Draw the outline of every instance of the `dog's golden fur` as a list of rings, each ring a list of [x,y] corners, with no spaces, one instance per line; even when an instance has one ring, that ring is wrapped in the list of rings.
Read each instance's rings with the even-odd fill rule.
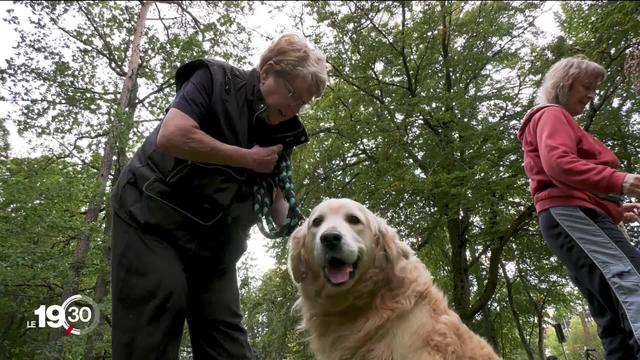
[[[433,283],[431,274],[425,266],[399,238],[395,230],[360,204],[348,199],[332,199],[319,204],[312,212],[308,220],[291,235],[289,242],[289,270],[299,289],[300,297],[296,305],[301,310],[303,317],[302,327],[309,332],[312,350],[319,359],[326,360],[463,360],[490,360],[499,358],[485,340],[473,333],[447,305],[444,295]],[[349,264],[353,262],[354,271],[347,271],[353,266],[343,267],[338,271],[342,276],[327,275],[330,256],[337,256]],[[328,232],[341,235],[342,244],[327,251],[325,242],[320,237]],[[344,282],[347,272],[349,281]]]

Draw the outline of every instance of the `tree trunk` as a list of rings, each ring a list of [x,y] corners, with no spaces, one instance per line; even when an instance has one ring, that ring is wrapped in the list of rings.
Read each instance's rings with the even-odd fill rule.
[[[482,311],[480,335],[484,337],[487,341],[494,349],[499,355],[502,351],[502,345],[499,341],[494,319],[492,317],[493,313],[488,302],[484,307]]]
[[[588,323],[585,315],[586,311],[583,306],[581,306],[581,310],[577,313],[580,319],[583,331],[584,337],[584,342],[586,347],[589,348],[594,348],[593,345],[593,340],[590,333]]]
[[[544,312],[538,312],[536,315],[537,319],[538,337],[538,351],[539,359],[541,360],[545,360],[546,356],[544,344],[544,339],[545,341],[544,334],[545,329],[544,326]]]
[[[534,355],[528,340],[527,339],[522,325],[520,320],[520,316],[515,306],[513,295],[513,284],[506,271],[505,265],[501,262],[501,267],[503,275],[506,285],[508,301],[511,312],[513,316],[514,322],[516,326],[517,332],[521,342],[522,346],[526,353],[528,360],[534,360]]]
[[[85,219],[88,228],[79,237],[71,263],[69,272],[66,279],[62,296],[62,301],[77,293],[82,273],[85,267],[86,257],[89,251],[92,238],[91,227],[96,221],[101,210],[105,205],[105,196],[107,185],[113,165],[113,159],[115,151],[115,140],[114,136],[118,123],[119,116],[115,116],[110,125],[111,129],[104,146],[100,170],[97,178],[96,187],[93,198],[89,201]],[[140,59],[140,45],[148,10],[152,2],[142,3],[131,48],[131,54],[128,65],[128,71],[119,98],[119,113],[124,114],[128,112],[127,106],[132,103],[131,98],[138,95],[133,91],[135,87]],[[108,290],[110,273],[108,270],[99,274],[97,279],[94,294],[94,300],[99,303],[106,297]],[[54,350],[50,354],[57,359],[61,359],[64,349],[61,339],[64,330],[60,329],[54,337]],[[96,343],[102,336],[102,332],[97,329],[98,335],[88,338],[87,351],[85,357],[90,359],[94,358],[92,353]],[[110,235],[110,226],[105,227],[105,242],[102,255],[109,259],[110,247],[109,243]],[[110,221],[110,217],[106,216],[106,221]]]
[[[462,314],[466,313],[470,305],[470,288],[468,280],[468,275],[467,256],[466,254],[467,248],[464,234],[462,234],[462,225],[459,218],[453,216],[447,222],[447,229],[452,252],[451,257],[453,284],[453,306],[457,313]]]
[[[111,129],[105,145],[99,177],[100,186],[99,190],[101,195],[105,194],[107,182],[112,171],[117,139],[127,139],[130,127],[119,123],[122,118],[132,119],[136,109],[138,68],[140,64],[140,49],[148,11],[153,2],[143,2],[140,10],[132,40],[127,72],[120,95],[118,112],[111,123]],[[111,271],[109,265],[106,269],[98,274],[95,285],[93,300],[101,304],[107,296],[109,291]],[[101,325],[96,330],[86,341],[84,360],[98,359],[99,355],[95,353],[97,348],[97,344],[103,339],[103,330],[106,325]],[[107,206],[105,218],[104,237],[105,241],[102,250],[102,254],[107,264],[111,263],[111,225],[112,217],[110,206]],[[115,173],[111,183],[112,187],[118,179]],[[126,134],[118,134],[118,128],[122,129]],[[86,244],[87,251],[90,239],[89,237]],[[74,274],[78,280],[81,273]],[[82,263],[84,267],[84,257]]]

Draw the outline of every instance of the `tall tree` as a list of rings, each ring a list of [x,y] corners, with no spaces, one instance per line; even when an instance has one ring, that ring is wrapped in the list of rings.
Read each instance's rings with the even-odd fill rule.
[[[93,190],[87,198],[86,222],[102,229],[102,234],[79,232],[74,243],[75,252],[60,297],[64,299],[79,290],[81,283],[93,277],[94,289],[89,293],[99,301],[107,299],[109,279],[110,230],[108,192],[132,150],[149,127],[160,120],[172,96],[173,74],[178,65],[194,58],[216,56],[242,65],[246,64],[248,47],[247,34],[237,20],[250,9],[250,4],[242,3],[166,2],[117,3],[49,3],[35,2],[22,4],[30,13],[28,23],[33,29],[21,32],[15,57],[10,58],[0,74],[4,86],[9,89],[9,100],[24,105],[9,115],[22,133],[43,139],[36,143],[57,158],[72,158],[95,175]],[[104,345],[95,346],[103,331],[96,331],[97,336],[89,340],[86,358],[95,358],[106,351]],[[101,255],[100,266],[87,273],[87,257],[93,245]],[[25,26],[24,20],[14,15],[7,20],[17,26]],[[152,16],[150,25],[145,21],[148,11]],[[54,44],[54,49],[42,44]]]
[[[535,36],[536,3],[419,3],[397,2],[353,3],[310,4],[320,23],[332,35],[324,46],[329,54],[335,81],[315,114],[317,139],[303,156],[307,165],[303,176],[323,183],[324,193],[357,198],[384,215],[395,225],[436,273],[451,274],[437,281],[450,292],[454,308],[468,324],[490,301],[498,283],[499,261],[505,245],[532,216],[532,207],[512,199],[523,181],[508,172],[518,161],[515,141],[503,139],[512,122],[520,117],[526,106],[524,65],[517,65],[528,47],[527,36]],[[309,180],[303,188],[312,203],[321,197],[316,182]]]
[[[300,28],[327,52],[333,69],[331,86],[306,117],[312,141],[296,155],[296,182],[301,204],[309,208],[325,197],[353,197],[390,220],[423,259],[466,322],[492,340],[506,356],[528,356],[520,350],[526,343],[533,358],[544,355],[548,311],[563,307],[570,298],[565,295],[566,276],[561,266],[545,247],[538,230],[523,168],[520,145],[515,138],[523,114],[533,103],[542,76],[553,62],[578,52],[576,36],[585,29],[561,27],[563,34],[547,45],[539,45],[531,40],[539,35],[532,23],[538,14],[537,4],[479,3],[325,2],[306,4],[317,23],[308,23],[308,17],[298,16]],[[625,38],[613,24],[630,15],[635,4],[601,3],[611,11],[599,11],[595,3],[565,4],[563,22],[575,16],[588,28],[590,19],[600,18],[600,26],[592,30],[602,35],[581,37],[585,49],[597,48],[602,36]],[[621,88],[618,75],[610,75],[591,110],[578,120],[597,133],[613,107],[628,114],[632,119],[636,110],[612,99],[631,99]],[[623,123],[629,127],[613,136],[621,147],[637,142],[633,123]],[[499,280],[499,262],[516,271],[511,278]],[[505,316],[508,295],[507,286],[512,290],[511,316]],[[627,170],[634,156],[622,155]],[[521,337],[516,330],[515,316],[520,317]],[[268,315],[258,310],[252,316],[269,319]],[[268,281],[259,287],[276,287],[276,282]],[[614,41],[609,43],[610,48],[620,49]],[[616,74],[619,68],[606,66]]]
[[[132,119],[136,110],[138,73],[140,65],[140,57],[142,37],[144,32],[147,14],[153,2],[143,2],[140,7],[131,42],[127,70],[119,96],[116,113],[125,115],[121,119]],[[98,187],[96,194],[101,195],[105,194],[116,154],[116,135],[121,139],[128,138],[130,131],[130,121],[122,123],[118,122],[111,125],[105,141],[97,181]],[[77,243],[71,269],[61,299],[65,299],[76,293],[79,282],[91,241],[90,233],[84,233]],[[111,271],[103,269],[97,276],[94,291],[94,300],[101,303],[108,293],[109,280]],[[85,354],[85,360],[95,359],[98,354],[96,350],[96,343],[102,339],[102,327],[88,339]],[[99,212],[105,204],[101,197],[89,203],[85,222],[90,223],[96,222]],[[110,212],[106,212],[105,220],[105,239],[111,239],[111,219]],[[103,255],[106,261],[110,261],[110,247],[106,244],[102,249]],[[112,178],[117,179],[117,175]]]

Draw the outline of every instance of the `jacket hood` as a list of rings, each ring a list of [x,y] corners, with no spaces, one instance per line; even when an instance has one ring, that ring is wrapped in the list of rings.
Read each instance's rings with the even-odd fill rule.
[[[543,109],[550,107],[558,107],[562,108],[562,107],[556,104],[545,104],[543,105],[539,105],[534,107],[527,112],[523,118],[521,127],[520,128],[517,135],[517,138],[521,141],[528,126],[532,119],[537,113]]]

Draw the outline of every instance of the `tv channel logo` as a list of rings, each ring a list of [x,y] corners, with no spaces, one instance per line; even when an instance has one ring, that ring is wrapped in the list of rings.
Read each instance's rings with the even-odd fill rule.
[[[100,311],[96,302],[88,296],[78,294],[68,298],[60,305],[41,305],[33,312],[37,316],[37,320],[27,321],[27,328],[63,328],[65,332],[65,337],[71,334],[78,335],[84,335],[95,329],[99,323]]]

